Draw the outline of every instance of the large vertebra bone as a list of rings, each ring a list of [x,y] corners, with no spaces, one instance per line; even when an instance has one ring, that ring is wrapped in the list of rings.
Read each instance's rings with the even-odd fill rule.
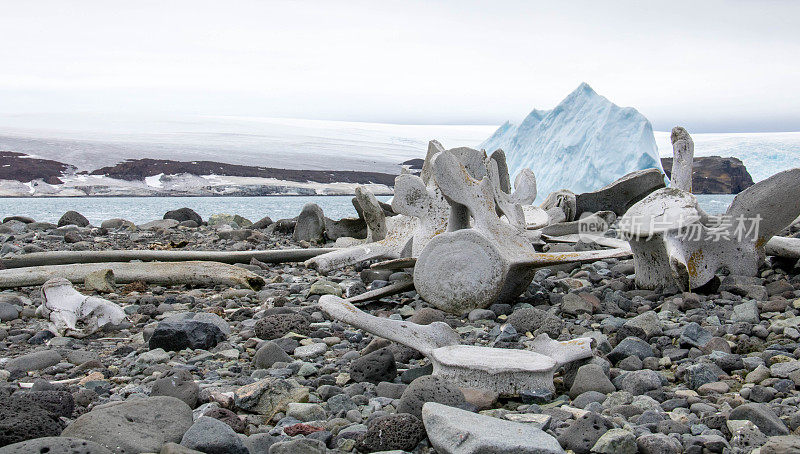
[[[451,152],[442,152],[434,158],[433,170],[440,189],[452,207],[449,231],[433,238],[419,256],[414,271],[414,282],[418,293],[427,301],[438,308],[452,313],[459,314],[518,296],[530,283],[536,268],[554,264],[599,260],[603,258],[628,256],[627,250],[610,250],[569,253],[537,253],[520,229],[500,220],[497,216],[491,178],[475,179]],[[471,226],[453,230],[453,225],[469,226],[468,217],[472,218]],[[467,220],[454,220],[452,216],[467,216]]]
[[[332,317],[383,338],[403,344],[420,352],[433,363],[433,374],[445,377],[460,386],[492,390],[504,395],[515,395],[521,391],[543,387],[553,391],[553,373],[559,366],[572,361],[592,356],[591,338],[581,338],[563,342],[553,341],[545,334],[540,335],[530,344],[534,351],[460,345],[460,337],[444,322],[434,322],[428,325],[420,325],[410,322],[372,316],[360,310],[347,301],[331,295],[320,297],[319,307]]]
[[[97,297],[84,295],[75,290],[67,279],[60,278],[53,278],[44,283],[41,290],[43,303],[36,311],[41,315],[49,318],[52,323],[51,327],[55,334],[81,336],[90,334],[109,325],[118,325],[126,319],[124,311],[117,305],[110,301]],[[76,326],[79,320],[87,325],[87,330],[78,330]]]
[[[672,131],[676,165],[673,172],[673,187],[657,190],[633,206],[620,221],[620,230],[629,241],[634,255],[636,283],[641,288],[667,287],[674,284],[685,290],[697,288],[711,281],[721,267],[733,274],[754,276],[766,255],[765,249],[772,237],[794,221],[800,211],[800,167],[780,172],[748,188],[736,196],[723,218],[731,222],[717,223],[699,208],[696,197],[682,188],[691,188],[691,159],[693,148],[691,139],[683,128],[676,128]],[[776,253],[792,252],[783,239],[776,239],[776,245],[769,250]],[[741,234],[743,229],[757,228],[757,234]]]

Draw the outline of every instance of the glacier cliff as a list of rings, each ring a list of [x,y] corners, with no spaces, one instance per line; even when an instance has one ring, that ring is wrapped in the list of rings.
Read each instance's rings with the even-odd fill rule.
[[[478,147],[490,153],[497,149],[503,149],[506,154],[512,180],[521,169],[530,168],[536,175],[539,202],[555,190],[566,188],[578,193],[596,190],[632,171],[649,168],[657,168],[662,171],[658,151],[651,124],[641,113],[630,107],[622,108],[596,93],[588,84],[583,83],[552,110],[534,110],[518,125],[506,122]]]

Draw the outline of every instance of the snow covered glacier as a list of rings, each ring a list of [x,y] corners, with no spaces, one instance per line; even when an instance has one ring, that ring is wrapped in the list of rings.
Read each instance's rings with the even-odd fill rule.
[[[596,190],[635,170],[650,168],[662,169],[652,127],[648,120],[636,110],[630,107],[622,108],[596,93],[588,84],[583,83],[552,110],[534,110],[518,125],[506,122],[478,147],[490,153],[497,149],[503,149],[506,154],[512,180],[521,169],[530,168],[536,175],[539,202],[555,190],[566,188],[578,193]]]

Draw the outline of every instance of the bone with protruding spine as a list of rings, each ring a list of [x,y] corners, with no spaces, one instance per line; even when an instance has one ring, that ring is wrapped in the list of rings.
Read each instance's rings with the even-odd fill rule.
[[[330,316],[378,336],[407,346],[417,350],[430,359],[433,365],[433,373],[451,380],[459,386],[492,390],[504,395],[514,395],[522,391],[540,387],[554,390],[553,373],[560,365],[592,356],[591,338],[581,338],[563,342],[553,341],[544,333],[529,343],[534,351],[461,345],[459,336],[445,322],[434,322],[428,325],[420,325],[410,322],[372,316],[360,310],[347,301],[331,295],[323,295],[319,302],[320,308]]]

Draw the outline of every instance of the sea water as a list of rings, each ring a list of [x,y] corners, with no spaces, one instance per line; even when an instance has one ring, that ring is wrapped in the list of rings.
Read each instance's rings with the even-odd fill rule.
[[[139,224],[162,218],[165,212],[184,207],[192,208],[205,220],[211,215],[221,213],[238,214],[255,222],[267,215],[274,220],[295,217],[306,203],[313,202],[320,206],[327,217],[334,219],[356,216],[356,212],[351,202],[352,196],[266,196],[264,197],[85,197],[63,198],[0,198],[0,219],[13,215],[28,216],[38,221],[55,223],[66,211],[74,210],[84,215],[94,225],[99,225],[104,220],[115,218],[123,218]],[[719,214],[725,211],[733,199],[734,195],[724,194],[722,195],[697,195],[698,200],[702,208],[711,214]],[[388,201],[390,196],[379,196],[377,200]]]

